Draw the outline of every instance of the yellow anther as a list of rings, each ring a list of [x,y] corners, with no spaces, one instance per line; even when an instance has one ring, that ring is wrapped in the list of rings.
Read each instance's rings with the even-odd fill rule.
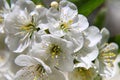
[[[68,22],[61,22],[60,27],[62,30],[66,32],[69,31],[70,27],[73,22],[73,20],[69,20]]]
[[[30,23],[30,24],[23,26],[20,27],[21,30],[26,31],[30,31],[35,29],[35,28],[34,24]]]
[[[68,23],[71,24],[73,23],[73,20],[69,20]]]
[[[52,59],[57,58],[58,55],[60,54],[61,50],[59,46],[54,44],[50,44],[49,47],[49,49],[51,56]]]

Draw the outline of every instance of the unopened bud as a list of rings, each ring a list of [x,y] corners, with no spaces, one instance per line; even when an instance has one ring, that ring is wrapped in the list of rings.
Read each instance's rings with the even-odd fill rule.
[[[53,7],[58,8],[58,4],[59,5],[57,1],[53,1],[52,3],[51,1],[51,7]]]

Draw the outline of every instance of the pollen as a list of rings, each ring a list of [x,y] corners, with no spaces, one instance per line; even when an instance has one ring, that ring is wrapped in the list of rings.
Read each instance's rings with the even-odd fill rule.
[[[66,32],[68,32],[72,23],[73,23],[73,20],[69,20],[68,22],[61,22],[60,26],[60,30],[61,29]]]
[[[102,51],[100,54],[99,58],[101,59],[99,60],[102,60],[104,64],[110,67],[113,67],[113,62],[115,61],[116,55],[115,53],[109,50],[106,52],[107,51]]]
[[[81,80],[92,80],[94,76],[92,75],[94,75],[94,71],[96,71],[92,68],[86,69],[82,67],[81,68],[79,67],[77,68],[75,68],[73,72],[72,72],[77,79],[80,79],[81,77]],[[89,78],[88,79],[88,77],[89,77]]]
[[[51,53],[51,57],[52,59],[57,58],[60,54],[61,50],[59,46],[54,44],[50,44],[52,45],[49,45],[50,53]]]
[[[32,36],[35,30],[36,31],[38,32],[40,29],[41,28],[36,28],[34,23],[30,22],[32,23],[30,23],[26,25],[21,26],[20,29],[21,31],[29,34],[28,37],[31,38],[32,38]]]
[[[21,27],[20,29],[24,31],[30,31],[35,29],[35,25],[31,23],[27,25]]]
[[[36,64],[36,75],[34,79],[36,80],[37,78],[37,76],[42,77],[44,76],[46,72],[44,68],[42,67],[44,66],[42,66],[38,64],[37,66]]]

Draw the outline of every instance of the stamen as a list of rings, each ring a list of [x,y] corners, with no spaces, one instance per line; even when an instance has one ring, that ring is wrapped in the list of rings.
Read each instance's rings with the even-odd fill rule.
[[[50,44],[49,47],[51,55],[51,56],[53,59],[58,57],[59,53],[60,55],[61,50],[59,46],[54,44]]]
[[[39,63],[36,67],[36,72],[37,76],[35,77],[36,79],[38,75],[40,77],[43,77],[46,72],[42,65],[39,65]]]
[[[73,20],[69,20],[68,22],[61,22],[60,26],[60,30],[61,29],[66,32],[68,32],[70,28],[70,26],[73,22]]]
[[[100,52],[99,59],[103,61],[104,64],[110,67],[113,67],[113,62],[115,61],[116,55],[113,51],[115,49],[113,48],[108,49],[110,48],[106,49],[105,50]],[[107,47],[109,44],[106,44]]]

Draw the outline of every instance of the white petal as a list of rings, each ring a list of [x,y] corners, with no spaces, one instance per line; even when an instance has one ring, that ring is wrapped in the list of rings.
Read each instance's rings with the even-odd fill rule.
[[[96,59],[99,53],[98,49],[95,45],[94,47],[84,47],[78,52],[77,59],[78,60],[83,64],[84,64],[84,67],[86,64],[86,68],[90,68],[92,65],[92,61]]]
[[[104,49],[101,50],[106,52],[107,51],[111,52],[111,51],[116,53],[118,49],[118,45],[116,43],[112,43],[108,44]]]
[[[59,19],[60,19],[59,15],[60,15],[58,10],[55,8],[50,8],[47,13],[48,20],[50,23],[54,25],[54,24],[58,23]]]
[[[59,80],[66,80],[64,76],[59,70],[53,69],[52,68],[52,73],[50,74],[48,74],[49,79],[52,80],[58,80],[59,77]]]
[[[69,34],[64,36],[65,39],[72,42],[74,46],[74,52],[76,52],[82,48],[84,43],[84,39],[82,34],[81,33],[76,31],[77,30],[72,30]]]
[[[23,10],[26,8],[28,11],[29,12],[33,11],[35,8],[35,4],[30,0],[20,0],[16,1],[16,2],[15,6],[16,4],[15,9],[18,5],[18,7]]]
[[[34,67],[30,66],[32,67],[25,67],[18,71],[15,76],[15,80],[34,80],[35,76],[36,76],[35,73]]]
[[[73,65],[74,67],[73,60],[72,56],[67,54],[66,52],[65,54],[67,55],[61,55],[59,61],[58,62],[58,66],[57,67],[62,71],[67,71],[68,72],[73,70]],[[65,53],[63,53],[63,54],[64,54]]]
[[[60,13],[61,11],[60,17],[63,21],[67,21],[71,20],[78,14],[77,7],[72,3],[68,1],[61,1],[59,7],[60,5]]]
[[[32,45],[32,49],[30,51],[29,55],[33,56],[34,57],[42,59],[43,61],[48,60],[46,59],[50,56],[47,54],[46,55],[46,50],[42,47],[45,45],[38,43],[34,43],[36,44]]]
[[[94,26],[89,27],[86,31],[85,29],[85,33],[84,31],[86,37],[90,42],[88,46],[90,47],[95,46],[99,41],[100,43],[100,41],[102,38],[102,36],[98,28]]]
[[[17,36],[10,35],[12,36],[7,36],[5,40],[6,44],[7,44],[9,49],[14,52],[19,53],[23,52],[30,44],[31,42],[29,38],[24,40],[21,39],[21,37]]]
[[[4,1],[4,5],[5,9],[10,10],[10,7],[7,1],[8,0],[2,0]]]
[[[108,40],[110,35],[109,31],[105,28],[104,27],[101,31],[102,36],[101,45],[106,43]]]
[[[83,31],[88,28],[89,24],[87,18],[84,16],[79,14],[79,15],[74,18],[73,20],[73,24],[71,25],[73,28],[74,29],[81,31],[79,32]]]
[[[33,58],[27,55],[22,55],[18,56],[15,60],[15,63],[20,66],[30,66],[36,64],[33,62],[35,62]]]

